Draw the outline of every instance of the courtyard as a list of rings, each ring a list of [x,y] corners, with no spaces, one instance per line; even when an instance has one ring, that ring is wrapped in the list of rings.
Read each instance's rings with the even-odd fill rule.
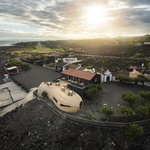
[[[83,108],[78,114],[74,114],[82,117],[86,117],[88,113],[92,113],[95,120],[100,120],[105,117],[104,116],[99,110],[100,107],[105,106],[112,107],[115,111],[115,112],[114,116],[117,117],[122,115],[119,110],[121,106],[129,106],[128,103],[124,102],[121,97],[124,92],[134,92],[132,93],[137,94],[140,92],[138,91],[146,90],[144,91],[148,90],[148,87],[139,85],[129,84],[122,83],[118,82],[107,82],[102,84],[103,89],[94,97],[90,100],[84,100],[84,103]],[[135,107],[133,108],[139,107],[137,106],[141,105],[141,101],[140,100],[134,105]]]
[[[102,83],[103,90],[100,91],[93,99],[89,100],[84,99],[83,102],[83,109],[77,113],[73,114],[72,115],[85,118],[86,117],[88,113],[92,113],[95,120],[101,120],[101,118],[105,117],[99,112],[99,108],[102,106],[109,106],[115,109],[116,110],[114,116],[119,116],[121,115],[119,111],[120,106],[128,106],[128,104],[127,103],[123,101],[121,97],[124,92],[134,92],[132,93],[137,94],[142,90],[148,90],[148,87],[140,85],[128,84],[117,82],[105,82],[107,83]],[[59,73],[52,69],[45,68],[41,66],[33,65],[31,65],[32,69],[28,71],[21,74],[17,75],[13,77],[16,81],[20,83],[24,86],[29,89],[34,87],[38,87],[41,82],[45,82],[52,81],[55,79],[60,77],[60,73]],[[135,104],[135,108],[142,103],[140,101]],[[56,107],[55,104],[54,107]]]

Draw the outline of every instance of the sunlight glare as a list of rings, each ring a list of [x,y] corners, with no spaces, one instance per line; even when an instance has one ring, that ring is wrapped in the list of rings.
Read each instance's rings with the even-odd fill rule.
[[[84,15],[85,23],[89,26],[96,27],[96,26],[105,24],[107,20],[107,16],[106,18],[107,13],[105,9],[101,7],[95,6],[91,6],[93,7],[89,7],[85,9],[85,13]]]

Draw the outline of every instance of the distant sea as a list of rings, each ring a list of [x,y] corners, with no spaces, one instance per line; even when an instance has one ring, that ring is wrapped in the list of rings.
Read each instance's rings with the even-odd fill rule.
[[[10,41],[0,40],[0,46],[10,46],[15,43],[18,43],[20,41]]]

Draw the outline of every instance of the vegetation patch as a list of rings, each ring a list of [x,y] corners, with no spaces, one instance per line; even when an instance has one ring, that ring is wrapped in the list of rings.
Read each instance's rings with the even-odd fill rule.
[[[87,88],[85,92],[88,98],[90,99],[101,90],[102,90],[102,86],[99,84],[89,84],[87,87]]]
[[[144,133],[143,127],[142,127],[137,124],[130,124],[126,127],[125,132],[125,134],[127,138],[128,139],[132,141],[136,140],[137,139],[143,135]]]
[[[17,61],[16,59],[12,58],[10,58],[9,61],[10,62],[6,65],[10,67],[14,66],[21,67],[21,69],[25,71],[26,70],[30,69],[30,68],[29,64]]]

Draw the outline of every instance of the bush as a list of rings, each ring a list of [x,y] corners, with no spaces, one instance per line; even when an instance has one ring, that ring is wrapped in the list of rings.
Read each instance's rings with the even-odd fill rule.
[[[127,77],[129,76],[122,75],[118,75],[116,78],[116,80],[120,80],[120,82],[132,82],[132,78]]]
[[[93,66],[88,66],[85,68],[89,69],[93,69]]]
[[[146,92],[147,91],[140,91],[139,94],[141,97],[142,98],[144,99],[143,105],[144,104],[145,106],[146,102],[147,104],[150,99],[150,91]]]
[[[87,117],[88,120],[92,120],[93,118],[93,113],[92,112],[88,112]]]
[[[114,110],[113,108],[109,107],[101,107],[100,110],[101,113],[105,114],[107,119],[112,115],[113,115],[115,111]]]
[[[143,105],[145,106],[140,106],[137,108],[136,109],[136,114],[143,118],[145,118],[150,117],[150,105]]]
[[[88,98],[92,98],[96,93],[102,89],[102,86],[99,84],[89,84],[85,92],[86,93]]]
[[[9,63],[7,65],[11,67],[12,66],[16,66],[22,62],[19,62],[15,59],[14,58],[10,58],[9,61]]]
[[[12,57],[7,65],[10,66],[8,67],[15,66],[19,67],[20,66],[22,70],[26,70],[30,69],[29,64],[24,63],[20,62],[13,58]]]
[[[146,77],[142,74],[143,75],[138,75],[137,78],[141,84],[142,82],[143,86],[145,82],[148,82],[148,78]]]
[[[142,127],[137,124],[130,124],[126,127],[125,132],[125,134],[128,139],[133,141],[134,140],[135,140],[140,137],[140,136],[144,134],[144,131]]]
[[[135,115],[134,111],[129,107],[123,106],[121,106],[120,110],[122,114],[123,114],[127,117],[131,117]]]
[[[134,106],[132,105],[135,104],[135,103],[139,98],[140,97],[130,92],[127,92],[122,94],[122,99],[127,102],[129,103],[130,107]]]

